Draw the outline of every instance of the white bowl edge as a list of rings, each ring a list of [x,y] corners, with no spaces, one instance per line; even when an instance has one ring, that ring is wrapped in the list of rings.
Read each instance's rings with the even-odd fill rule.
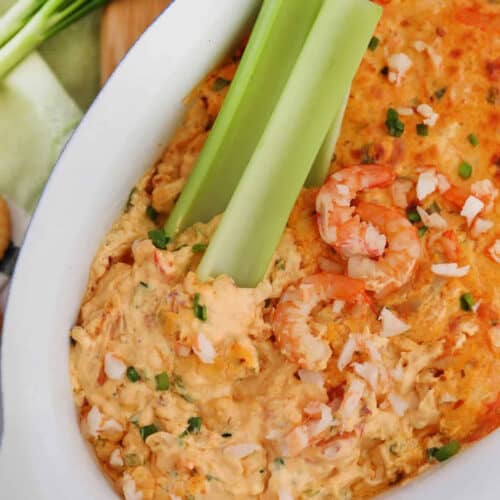
[[[115,495],[95,463],[79,432],[72,399],[68,370],[68,335],[77,313],[91,261],[100,241],[119,213],[131,187],[159,154],[168,136],[174,131],[183,112],[182,99],[228,50],[255,11],[258,0],[183,0],[174,3],[154,24],[135,46],[104,88],[65,149],[48,183],[28,231],[12,285],[2,341],[1,375],[4,418],[4,433],[0,450],[0,497],[14,500],[37,499],[107,499]],[[500,451],[500,432],[485,440],[407,486],[387,493],[384,498],[414,500],[422,498],[441,500],[444,494],[459,499],[493,500],[500,497],[500,485],[497,474]]]

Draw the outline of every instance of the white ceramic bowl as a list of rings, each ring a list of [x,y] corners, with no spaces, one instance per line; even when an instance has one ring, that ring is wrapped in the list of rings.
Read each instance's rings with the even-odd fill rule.
[[[102,238],[120,212],[130,188],[159,154],[183,113],[182,98],[229,50],[253,17],[259,4],[259,0],[181,0],[176,2],[160,17],[135,46],[104,88],[68,144],[48,183],[30,227],[21,253],[12,286],[2,341],[1,373],[3,414],[3,437],[0,452],[0,498],[8,500],[49,499],[73,500],[108,499],[116,496],[102,475],[78,430],[68,373],[69,331],[76,317],[92,258]],[[444,498],[486,500],[499,499],[498,462],[500,455],[500,434],[497,433],[409,486],[388,494],[390,498],[440,500]]]

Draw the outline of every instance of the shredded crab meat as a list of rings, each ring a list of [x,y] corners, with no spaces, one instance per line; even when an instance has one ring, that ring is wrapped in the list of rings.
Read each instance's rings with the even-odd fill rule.
[[[434,169],[429,169],[419,174],[417,182],[416,191],[418,200],[422,201],[435,191],[438,186],[438,178]]]
[[[240,443],[242,444],[237,444],[225,447],[223,452],[229,455],[236,459],[242,459],[256,452],[261,450],[263,448],[259,444],[253,443]]]
[[[409,406],[409,405],[408,401],[403,398],[399,395],[393,392],[392,392],[388,394],[388,399],[392,406],[395,412],[401,417],[405,414]]]
[[[137,489],[136,484],[133,478],[126,472],[123,476],[123,484],[122,489],[125,499],[126,500],[143,500],[143,493]]]
[[[439,264],[435,264],[430,267],[433,273],[439,276],[448,277],[457,277],[457,278],[466,276],[470,270],[470,266],[466,265],[459,268],[457,263],[443,263]]]
[[[430,228],[441,230],[447,229],[448,225],[447,221],[443,218],[440,214],[436,213],[429,214],[426,210],[419,206],[417,206],[416,209],[424,225]]]
[[[126,370],[126,366],[124,362],[111,353],[106,353],[104,361],[104,370],[108,378],[112,380],[118,380],[122,379],[125,374]]]
[[[478,214],[483,210],[485,206],[483,202],[479,199],[471,195],[466,200],[460,213],[460,215],[465,217],[467,221],[469,228]]]
[[[298,372],[299,377],[302,382],[320,387],[324,387],[324,377],[321,373],[304,369],[300,369]]]
[[[379,319],[382,324],[382,328],[381,335],[384,337],[390,337],[402,334],[410,329],[410,325],[409,325],[400,319],[388,308],[384,307],[379,315]]]
[[[497,239],[493,244],[493,245],[489,247],[487,251],[492,260],[496,261],[495,262],[500,264],[500,239]]]
[[[193,350],[196,355],[203,363],[208,364],[213,364],[216,356],[216,352],[213,345],[210,341],[203,333],[199,333],[197,337],[197,343],[193,346]]]
[[[400,85],[403,79],[406,74],[411,68],[413,64],[412,60],[404,53],[398,53],[391,55],[388,59],[388,65],[391,71],[389,73],[388,77],[390,82],[395,83],[397,87]]]

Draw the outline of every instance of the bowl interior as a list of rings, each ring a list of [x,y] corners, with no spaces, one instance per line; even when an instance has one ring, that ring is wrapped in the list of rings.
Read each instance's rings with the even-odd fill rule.
[[[78,430],[68,373],[68,333],[75,320],[93,256],[102,238],[120,212],[131,187],[160,153],[183,113],[182,100],[190,90],[231,48],[254,17],[260,0],[182,0],[173,4],[146,33],[131,51],[94,103],[64,151],[48,183],[28,232],[12,285],[2,342],[1,374],[3,415],[2,420],[3,433],[0,454],[0,481],[2,494],[9,499],[103,499],[112,497],[113,493],[94,461]],[[425,478],[417,480],[408,487],[391,492],[387,497],[414,500],[422,498],[441,500],[443,493],[459,498],[496,498],[496,470],[500,447],[500,435],[496,433],[443,468],[436,468]]]

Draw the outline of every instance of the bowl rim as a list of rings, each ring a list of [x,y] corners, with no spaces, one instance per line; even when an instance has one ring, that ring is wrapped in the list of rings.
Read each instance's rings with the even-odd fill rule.
[[[13,337],[18,331],[26,328],[25,322],[35,327],[37,322],[23,318],[27,313],[21,299],[23,290],[28,291],[29,279],[33,271],[28,267],[30,259],[43,265],[42,255],[36,255],[36,238],[54,234],[43,219],[51,205],[57,205],[53,191],[70,169],[70,158],[87,128],[96,122],[96,117],[106,105],[109,95],[127,75],[131,75],[132,61],[137,61],[140,54],[151,57],[146,48],[148,40],[159,36],[157,32],[166,27],[171,28],[178,19],[190,20],[193,12],[201,15],[210,11],[208,0],[174,0],[135,43],[103,87],[63,149],[55,166],[44,188],[35,212],[29,224],[20,253],[18,263],[14,272],[5,315],[5,330],[0,340],[0,400],[6,401],[5,393],[9,393],[9,400],[14,400],[12,386],[5,390],[5,380],[11,381],[11,372],[6,376],[7,368],[11,371],[14,361],[6,361],[6,352],[20,352],[21,348]],[[65,498],[69,492],[75,500],[87,498],[89,491],[94,499],[109,498],[111,491],[101,471],[96,467],[85,477],[96,476],[88,483],[80,480],[77,493],[72,485],[53,484],[64,480],[63,471],[48,469],[35,461],[45,458],[37,453],[35,445],[47,449],[52,446],[64,448],[67,444],[59,437],[56,441],[41,435],[38,428],[29,430],[18,450],[12,443],[10,425],[17,431],[15,417],[22,423],[25,416],[11,414],[4,420],[5,408],[0,408],[0,481],[4,493],[9,492],[9,498],[27,499],[27,491],[38,498],[47,499],[56,497]],[[422,477],[415,479],[407,486],[393,490],[385,494],[386,498],[412,500],[424,497],[441,500],[443,492],[462,498],[472,498],[490,500],[497,497],[498,487],[495,465],[500,457],[500,430],[449,461],[445,467],[434,467]],[[230,13],[232,21],[236,26],[238,14],[231,10],[243,9],[246,14],[254,10],[259,0],[211,0],[218,5],[214,16],[225,22]],[[145,167],[134,167],[134,171],[144,171],[161,150],[161,143],[155,146],[151,140],[149,146],[151,150],[143,161]],[[75,417],[75,427],[83,449],[88,455],[80,465],[91,465],[94,460],[78,430]],[[37,352],[32,352],[32,346],[25,346],[31,360],[37,361]],[[30,391],[33,406],[40,405],[35,391]],[[27,462],[34,477],[24,478]],[[47,413],[42,415],[49,424],[54,415]],[[39,491],[40,484],[55,489],[48,491]],[[19,396],[27,393],[26,388],[19,387]],[[82,480],[83,476],[78,473],[70,477]],[[71,317],[73,311],[64,311],[65,317]],[[26,484],[19,485],[19,480],[26,480]],[[46,473],[50,475],[45,479],[40,477]],[[113,221],[116,215],[106,217]],[[88,270],[88,266],[85,270],[85,284]],[[136,181],[139,177],[133,174],[132,178]],[[225,8],[229,10],[224,13],[219,12]],[[119,208],[116,202],[112,210]],[[172,132],[176,126],[169,126]],[[16,402],[16,409],[22,407]],[[37,298],[30,295],[32,301]],[[99,491],[93,491],[94,485]],[[100,194],[96,191],[89,194]],[[46,353],[50,355],[48,347]]]

